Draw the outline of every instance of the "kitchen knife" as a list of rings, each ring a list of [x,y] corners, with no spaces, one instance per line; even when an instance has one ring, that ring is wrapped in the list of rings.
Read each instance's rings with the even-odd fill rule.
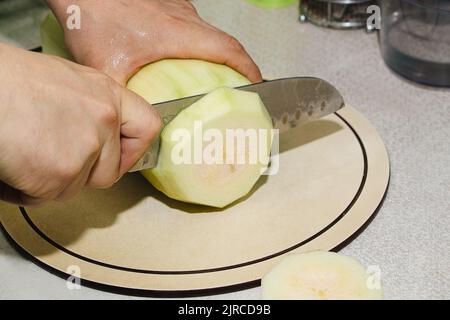
[[[344,99],[336,88],[324,80],[318,78],[308,77],[296,77],[292,78],[280,79],[244,86],[236,89],[258,93],[262,100],[272,119],[274,125],[274,129],[278,129],[280,133],[284,132],[290,129],[333,113],[345,106]],[[154,106],[160,113],[165,125],[176,116],[179,112],[188,107],[203,97],[206,94],[154,104]],[[157,139],[146,153],[130,171],[131,172],[137,171],[154,167],[157,163],[159,148],[159,139]]]

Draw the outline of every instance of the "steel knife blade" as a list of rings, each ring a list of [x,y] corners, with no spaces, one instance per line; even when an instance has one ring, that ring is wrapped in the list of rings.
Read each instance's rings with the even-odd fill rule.
[[[273,121],[274,129],[278,129],[281,133],[301,125],[333,113],[345,106],[344,98],[335,87],[326,81],[322,79],[311,77],[295,77],[291,78],[279,79],[240,87],[236,89],[258,93],[261,98]],[[179,112],[188,107],[206,95],[204,94],[155,104],[153,105],[159,112],[165,125],[173,119]],[[130,171],[131,172],[142,170],[154,167],[157,163],[160,142],[158,138],[145,154]]]

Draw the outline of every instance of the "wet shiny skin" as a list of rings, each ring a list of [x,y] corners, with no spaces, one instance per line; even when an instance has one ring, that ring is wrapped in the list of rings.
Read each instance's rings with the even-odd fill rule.
[[[228,65],[243,74],[253,82],[261,81],[260,71],[243,47],[237,40],[202,20],[194,7],[189,1],[181,0],[139,0],[95,1],[78,0],[73,2],[81,6],[83,14],[81,30],[65,30],[66,44],[77,62],[102,70],[116,80],[123,84],[141,67],[149,63],[168,58],[194,58]],[[66,1],[48,0],[60,21],[66,17]]]

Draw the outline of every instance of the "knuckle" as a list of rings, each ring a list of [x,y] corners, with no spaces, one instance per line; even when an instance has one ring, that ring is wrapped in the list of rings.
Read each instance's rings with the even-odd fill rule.
[[[63,183],[66,183],[71,181],[75,179],[78,175],[81,169],[81,166],[73,162],[66,162],[62,161],[63,165],[60,166],[56,168],[56,176],[57,180]]]
[[[234,50],[241,51],[244,49],[242,45],[235,37],[228,35],[226,35],[225,42],[226,46]]]
[[[119,124],[119,116],[117,111],[113,105],[107,103],[103,103],[98,106],[97,107],[96,111],[98,119],[100,123],[109,127],[117,127]]]

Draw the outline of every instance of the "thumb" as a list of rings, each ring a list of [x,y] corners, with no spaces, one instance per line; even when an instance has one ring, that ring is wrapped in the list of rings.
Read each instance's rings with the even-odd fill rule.
[[[158,135],[162,127],[162,121],[160,116],[154,107],[149,104],[141,97],[129,90],[123,89],[121,101],[121,114],[122,118],[121,127],[121,145],[120,176],[129,171],[134,165],[144,154]]]

